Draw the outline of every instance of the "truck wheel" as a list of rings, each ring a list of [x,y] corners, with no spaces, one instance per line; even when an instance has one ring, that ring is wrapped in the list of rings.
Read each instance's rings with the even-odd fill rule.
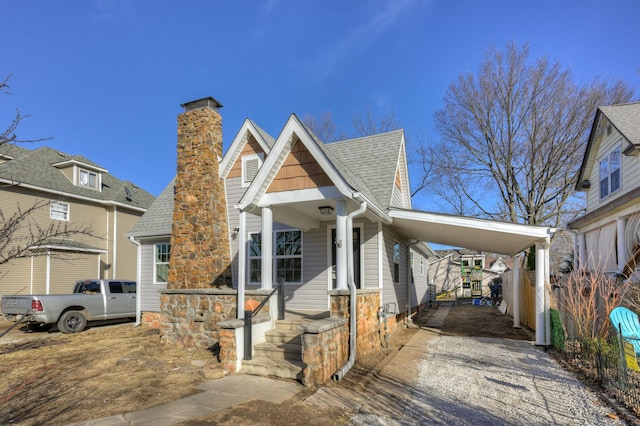
[[[71,333],[75,333],[83,331],[86,326],[87,322],[86,318],[81,312],[77,311],[70,310],[63,313],[60,317],[57,324],[59,330],[63,333],[67,334]]]

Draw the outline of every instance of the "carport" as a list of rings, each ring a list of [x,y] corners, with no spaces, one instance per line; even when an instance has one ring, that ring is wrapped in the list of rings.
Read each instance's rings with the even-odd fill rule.
[[[536,253],[535,295],[535,345],[547,346],[550,340],[549,299],[546,289],[549,278],[549,250],[552,228],[518,224],[406,209],[390,208],[389,214],[393,221],[393,225],[405,235],[410,235],[417,240],[432,243],[471,249],[516,257],[534,245]],[[519,327],[520,305],[513,306],[514,327]],[[519,282],[519,266],[517,261],[514,268],[514,282]],[[520,300],[519,285],[514,285],[514,301]]]

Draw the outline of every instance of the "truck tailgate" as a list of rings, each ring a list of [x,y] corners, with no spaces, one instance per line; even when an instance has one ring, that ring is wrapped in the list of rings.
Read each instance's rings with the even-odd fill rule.
[[[31,296],[3,296],[1,302],[1,313],[8,315],[22,315],[27,313],[31,311],[32,301],[35,299]]]

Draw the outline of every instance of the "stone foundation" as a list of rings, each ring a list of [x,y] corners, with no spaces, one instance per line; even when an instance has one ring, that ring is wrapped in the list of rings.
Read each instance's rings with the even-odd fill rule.
[[[306,365],[303,371],[303,384],[307,386],[325,384],[349,359],[349,327],[345,318],[333,317],[311,322],[301,327],[302,333],[302,360]]]

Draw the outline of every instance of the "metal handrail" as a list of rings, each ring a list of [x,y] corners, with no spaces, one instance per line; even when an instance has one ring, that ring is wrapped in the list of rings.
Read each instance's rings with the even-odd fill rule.
[[[244,319],[244,360],[252,360],[252,318],[256,316],[273,295],[274,293],[278,292],[278,320],[284,320],[285,307],[284,286],[285,281],[284,278],[280,278],[277,285],[261,303],[253,310],[245,310]]]

